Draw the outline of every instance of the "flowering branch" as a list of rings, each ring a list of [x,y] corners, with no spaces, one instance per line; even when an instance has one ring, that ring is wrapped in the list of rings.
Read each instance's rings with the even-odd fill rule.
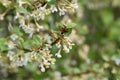
[[[14,0],[6,2],[8,0],[2,0],[0,3],[4,3],[3,4],[4,7],[5,5],[6,9],[10,6],[10,9],[6,10],[1,16],[0,14],[0,20],[4,20],[8,18],[4,18],[6,14],[6,17],[12,17],[12,19],[8,20],[9,22],[8,29],[10,33],[13,33],[9,36],[8,37],[8,41],[5,42],[5,46],[6,44],[8,48],[6,49],[8,53],[7,52],[7,57],[8,57],[11,63],[15,67],[21,66],[25,66],[31,62],[36,64],[39,68],[40,67],[42,72],[46,71],[45,70],[45,68],[49,68],[50,65],[55,63],[55,58],[52,57],[57,56],[58,58],[62,57],[61,54],[61,50],[62,50],[67,53],[69,53],[72,48],[73,44],[74,45],[70,39],[65,35],[68,33],[70,34],[71,31],[74,25],[75,24],[70,24],[73,23],[66,20],[64,23],[64,19],[59,22],[51,20],[49,19],[54,19],[53,17],[48,14],[58,14],[58,16],[65,16],[67,12],[70,13],[76,12],[75,11],[76,7],[72,3],[67,0],[48,0],[26,1],[18,0],[16,1]],[[51,54],[51,49],[52,49],[54,45],[59,49],[58,51],[54,56],[52,52]],[[60,24],[59,29],[57,25],[54,25],[57,23],[61,23],[61,26]],[[12,11],[12,15],[10,15],[10,11]],[[63,24],[66,22],[67,22],[67,24]],[[48,23],[51,25],[46,25]],[[0,52],[4,52],[4,49],[3,51]],[[48,18],[46,17],[49,16]]]

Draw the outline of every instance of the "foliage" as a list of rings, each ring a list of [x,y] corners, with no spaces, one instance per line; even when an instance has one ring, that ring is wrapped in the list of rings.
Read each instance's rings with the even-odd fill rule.
[[[0,0],[0,58],[0,80],[119,80],[120,78],[120,67],[119,69],[120,63],[120,25],[120,1],[118,0],[60,0],[5,0]]]

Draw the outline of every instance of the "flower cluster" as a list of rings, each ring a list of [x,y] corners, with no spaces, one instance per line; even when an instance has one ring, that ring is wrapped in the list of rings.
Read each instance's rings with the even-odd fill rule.
[[[70,52],[70,48],[71,50],[73,45],[74,45],[71,40],[67,37],[63,37],[65,38],[61,38],[56,45],[59,50],[55,55],[59,58],[62,57],[60,53],[61,53],[62,48],[64,49],[62,50],[66,53],[69,53]]]
[[[10,9],[8,9],[0,15],[0,20],[5,20],[7,15],[12,17],[12,20],[10,20],[8,25],[8,29],[11,35],[8,38],[7,42],[5,43],[8,47],[7,56],[12,66],[27,66],[27,64],[32,63],[36,64],[41,70],[43,73],[45,70],[45,68],[49,68],[50,65],[55,63],[56,59],[53,57],[56,56],[59,58],[62,57],[61,54],[62,49],[65,53],[69,53],[72,48],[73,44],[74,45],[71,40],[68,36],[65,36],[65,33],[70,33],[72,27],[69,27],[69,25],[64,25],[67,21],[67,23],[71,23],[72,22],[71,20],[66,18],[66,15],[61,21],[63,25],[57,26],[56,23],[61,23],[52,21],[52,25],[51,22],[46,29],[46,26],[43,20],[45,20],[47,15],[52,14],[54,13],[59,15],[60,16],[65,15],[66,12],[73,13],[77,7],[77,5],[72,3],[67,0],[54,0],[56,1],[48,0],[44,0],[30,1],[20,0],[14,1],[4,2],[4,0],[1,2],[0,0],[0,3],[3,3],[3,6],[7,7],[7,5],[12,5]],[[53,45],[57,45],[55,46],[59,49],[57,53],[56,52],[54,56],[51,50],[53,47]],[[14,12],[10,12],[14,15],[12,15],[8,13],[12,10],[14,10]],[[46,23],[49,23],[49,21],[46,21]],[[52,18],[54,19],[51,15],[50,18]],[[53,27],[54,25],[55,27],[55,28]],[[4,4],[7,3],[9,4]]]

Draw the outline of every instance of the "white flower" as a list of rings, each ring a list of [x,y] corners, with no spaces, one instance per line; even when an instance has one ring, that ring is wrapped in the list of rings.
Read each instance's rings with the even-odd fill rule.
[[[4,15],[2,14],[0,14],[0,20],[4,20]]]
[[[13,56],[15,53],[12,51],[8,51],[7,56],[10,60],[11,61],[14,59]]]
[[[3,5],[7,7],[11,2],[12,1],[6,0],[0,0],[0,1],[2,4]]]
[[[43,63],[46,68],[49,68],[50,62],[48,62],[48,59],[43,57],[42,60],[43,58]]]
[[[24,27],[21,28],[26,32],[24,33],[34,33],[35,29],[29,26],[25,25]]]
[[[60,16],[65,15],[66,9],[62,8],[64,9],[59,9],[60,12],[59,13]]]
[[[16,16],[14,17],[14,21],[15,20],[21,17],[20,14],[21,13],[16,12]]]
[[[30,19],[30,15],[27,14],[25,17],[28,21]]]
[[[46,9],[45,14],[45,15],[49,15],[51,13],[50,9]]]
[[[51,12],[53,13],[58,11],[56,7],[53,5],[50,7]]]
[[[63,45],[63,51],[64,49],[65,53],[69,53],[70,50],[69,49],[66,45]]]
[[[23,66],[23,58],[22,58],[19,60],[14,61],[14,64],[17,66]]]
[[[52,0],[47,0],[47,2],[50,2]]]
[[[23,65],[27,65],[29,60],[29,59],[28,55],[25,55],[24,58]]]
[[[14,42],[18,37],[18,35],[14,34],[13,33],[10,37]]]
[[[36,20],[35,19],[35,23],[37,27],[36,31],[38,31],[38,32],[42,29],[44,29],[44,27],[38,24]]]
[[[64,6],[62,7],[58,6],[59,14],[61,16],[66,14],[64,13],[68,11],[67,10]]]
[[[40,9],[40,12],[41,10],[44,14],[46,10],[44,5],[43,7],[38,8]]]
[[[63,50],[67,53],[69,53],[70,49],[72,49],[73,44],[74,45],[71,40],[67,37],[64,37],[63,42]]]
[[[11,41],[10,41],[8,42],[7,43],[9,51],[10,50],[15,48],[15,44]]]
[[[41,71],[44,72],[45,72],[45,68],[44,68],[43,64],[40,64]]]
[[[57,56],[59,58],[61,58],[62,57],[60,53],[61,53],[61,49],[59,49],[59,51],[54,55]]]
[[[34,33],[32,33],[34,32],[30,33],[28,38],[30,39],[30,37],[31,39]]]
[[[120,65],[120,59],[115,59],[115,61],[116,65]]]
[[[73,10],[79,7],[78,6],[77,4],[70,4],[70,5],[65,8],[67,8]]]
[[[26,66],[28,62],[28,57],[24,55],[20,55],[16,54],[15,56],[14,54],[14,59],[12,60],[15,65],[18,66]]]
[[[13,30],[13,28],[11,24],[12,23],[9,23],[8,28],[9,31]]]
[[[74,4],[73,4],[75,9],[79,8],[78,7],[78,4],[76,3]]]
[[[61,48],[61,45],[59,41],[56,45],[57,48]]]
[[[46,19],[45,18],[45,16],[46,15],[42,14],[38,16],[37,20],[41,19],[42,20]]]
[[[42,60],[43,58],[44,63],[47,63],[49,61],[43,57]]]
[[[23,27],[25,24],[25,19],[24,18],[20,18],[19,21],[20,26],[18,27]]]

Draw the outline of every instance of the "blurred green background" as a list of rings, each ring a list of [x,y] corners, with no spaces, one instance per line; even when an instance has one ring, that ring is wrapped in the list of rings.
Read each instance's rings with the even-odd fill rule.
[[[45,71],[47,72],[40,72],[40,70],[33,65],[35,64],[29,64],[29,65],[25,67],[21,67],[17,69],[10,69],[6,67],[10,65],[3,63],[5,60],[0,58],[0,80],[120,80],[120,0],[78,0],[78,3],[79,7],[74,15],[69,15],[72,19],[77,25],[73,30],[70,36],[75,44],[69,54],[63,54],[62,53],[63,57],[59,59],[57,59],[56,64],[52,65],[51,66],[50,68]],[[9,34],[6,26],[7,26],[8,21],[6,20],[2,21],[0,21],[0,38],[5,37]],[[1,13],[4,7],[0,5],[0,11]],[[0,46],[2,45],[1,43]]]

